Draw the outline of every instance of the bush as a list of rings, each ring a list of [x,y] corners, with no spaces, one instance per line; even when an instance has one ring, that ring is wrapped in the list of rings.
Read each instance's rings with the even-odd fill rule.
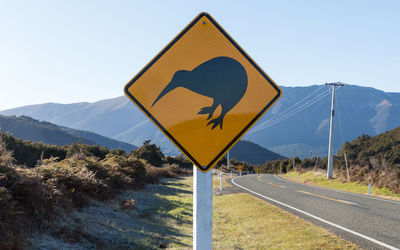
[[[71,157],[74,155],[83,155],[87,157],[91,157],[92,156],[97,157],[100,159],[104,159],[109,152],[109,151],[106,147],[102,147],[98,145],[91,146],[84,144],[80,143],[76,143],[71,145],[67,147],[67,157]]]
[[[164,158],[164,162],[167,164],[171,165],[175,164],[182,168],[187,169],[192,169],[194,164],[185,157],[186,156],[180,155],[175,157],[168,156]]]
[[[57,157],[61,160],[66,158],[67,150],[63,145],[63,147],[55,145],[48,145],[40,143],[34,143],[30,141],[24,141],[17,139],[6,133],[0,132],[0,138],[4,141],[6,149],[10,152],[12,152],[14,158],[17,165],[25,165],[29,167],[34,167],[41,158]]]
[[[2,137],[0,137],[0,167],[3,166],[11,166],[15,161],[14,157],[13,156],[13,152],[7,150],[6,145]]]
[[[137,158],[144,159],[153,166],[160,167],[162,166],[164,162],[163,160],[164,156],[159,147],[158,147],[154,144],[150,144],[150,140],[146,141],[145,141],[141,147],[137,149],[132,151],[130,155]]]

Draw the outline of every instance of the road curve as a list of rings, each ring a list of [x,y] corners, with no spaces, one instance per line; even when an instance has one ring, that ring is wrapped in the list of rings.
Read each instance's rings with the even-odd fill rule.
[[[237,177],[231,180],[233,184],[241,189],[270,203],[278,206],[334,233],[366,249],[400,249],[400,202],[376,198],[335,190],[307,185],[293,182],[282,179],[275,175],[245,175],[247,176]]]

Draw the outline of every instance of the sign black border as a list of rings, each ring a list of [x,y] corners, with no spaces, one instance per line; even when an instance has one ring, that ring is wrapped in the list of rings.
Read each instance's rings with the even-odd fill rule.
[[[124,88],[125,95],[129,97],[162,131],[202,172],[206,172],[211,169],[218,159],[220,159],[244,134],[271,106],[274,103],[281,97],[281,90],[261,69],[245,52],[223,29],[208,13],[201,13],[182,31],[149,63],[133,78],[128,82]],[[203,17],[206,17],[211,22],[215,25],[215,26],[235,47],[253,66],[271,85],[277,91],[277,95],[252,119],[248,125],[243,128],[239,133],[207,166],[201,166],[196,160],[156,119],[144,107],[128,90],[134,83],[136,81],[160,58],[181,38]]]

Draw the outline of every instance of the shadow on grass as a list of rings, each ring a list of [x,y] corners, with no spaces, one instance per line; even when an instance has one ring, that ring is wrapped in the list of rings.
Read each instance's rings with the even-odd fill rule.
[[[181,249],[191,248],[192,234],[192,194],[190,185],[174,180],[164,180],[159,184],[148,185],[142,190],[129,190],[123,193],[108,203],[99,202],[92,200],[90,206],[74,212],[73,216],[69,216],[50,237],[40,237],[33,239],[33,243],[36,248],[56,244],[55,250],[71,247],[76,249],[156,249],[170,247]],[[128,200],[134,200],[134,206],[129,209],[122,209],[122,204]]]
[[[181,241],[186,238],[185,242],[191,242],[192,210],[192,194],[190,185],[183,183],[177,183],[176,180],[164,180],[158,185],[148,185],[145,190],[131,193],[137,204],[137,209],[132,215],[131,219],[135,220],[134,224],[129,230],[136,236],[134,242],[138,248],[155,249],[166,247],[172,245],[182,248],[189,248],[192,246]]]

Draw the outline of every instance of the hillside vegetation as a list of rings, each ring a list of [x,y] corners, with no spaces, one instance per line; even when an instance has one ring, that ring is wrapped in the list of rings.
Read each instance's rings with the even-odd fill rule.
[[[15,137],[36,142],[41,142],[47,144],[63,146],[79,142],[89,145],[100,145],[105,146],[111,149],[115,149],[119,148],[129,152],[137,147],[130,144],[112,139],[92,132],[85,131],[67,128],[53,124],[49,122],[39,121],[26,116],[20,116],[20,117],[0,115],[0,131],[11,133]]]
[[[347,180],[347,175],[344,155],[346,154],[348,162],[349,168],[350,181],[367,184],[371,176],[373,185],[379,188],[386,187],[395,193],[400,194],[400,127],[399,127],[376,136],[363,135],[350,142],[346,142],[334,157],[334,171],[338,179],[343,181]],[[285,173],[293,169],[293,159],[272,161],[262,165],[257,168],[258,172],[263,173]],[[327,163],[327,158],[319,159],[317,163],[317,157],[310,159],[309,158],[301,159],[297,157],[295,160],[295,170],[300,171],[305,171],[306,169],[315,168],[326,169]]]
[[[368,178],[372,177],[373,184],[379,187],[384,187],[388,188],[396,193],[400,193],[400,127],[373,137],[366,135],[362,135],[350,143],[345,143],[334,159],[335,167],[337,170],[341,179],[344,179],[346,171],[344,157],[346,153],[350,170],[350,180],[366,183],[368,182]]]
[[[16,139],[8,134],[0,133],[0,249],[24,249],[24,239],[36,231],[42,232],[46,231],[53,232],[57,220],[75,208],[79,209],[89,205],[91,200],[106,201],[111,199],[125,190],[142,188],[146,183],[157,183],[162,177],[171,178],[190,173],[191,163],[181,157],[164,157],[159,148],[146,141],[142,147],[127,154],[121,150],[111,150],[97,146],[90,146],[82,144],[75,144],[68,146],[53,146]],[[39,162],[31,168],[20,163],[25,161],[25,157],[29,158],[29,162]],[[58,232],[61,238],[63,232]]]

